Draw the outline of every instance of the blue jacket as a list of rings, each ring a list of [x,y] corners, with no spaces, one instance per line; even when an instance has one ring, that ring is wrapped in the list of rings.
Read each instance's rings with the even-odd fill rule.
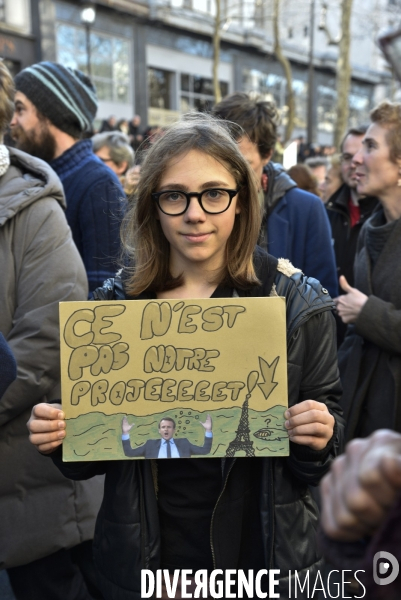
[[[284,258],[288,259],[307,276],[317,279],[329,292],[332,297],[338,296],[338,286],[336,265],[329,220],[323,203],[317,196],[300,189],[296,185],[279,164],[270,163],[274,169],[274,178],[271,201],[274,208],[267,220],[267,249],[269,253],[278,258]]]
[[[50,165],[56,172],[62,182],[67,203],[66,216],[71,229],[73,238],[84,263],[89,283],[89,291],[92,291],[101,285],[105,279],[115,275],[117,269],[116,264],[120,251],[120,224],[125,204],[125,196],[117,176],[93,153],[91,139],[85,139],[77,142],[59,157],[52,161]]]

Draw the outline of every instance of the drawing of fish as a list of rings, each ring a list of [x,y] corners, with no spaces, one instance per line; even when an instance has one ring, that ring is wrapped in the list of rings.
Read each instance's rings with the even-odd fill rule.
[[[272,433],[270,429],[268,428],[262,428],[253,434],[254,436],[255,437],[259,439],[265,439],[271,435]]]

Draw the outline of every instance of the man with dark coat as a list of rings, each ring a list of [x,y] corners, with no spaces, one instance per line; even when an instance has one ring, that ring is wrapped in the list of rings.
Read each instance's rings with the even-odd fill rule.
[[[362,140],[367,128],[362,126],[358,128],[351,128],[346,134],[341,145],[341,175],[344,183],[329,199],[326,205],[332,230],[338,277],[344,275],[350,285],[354,286],[354,275],[353,270],[358,238],[362,226],[372,213],[378,203],[377,198],[360,196],[357,191],[356,165],[353,159],[362,146]],[[337,316],[337,340],[338,346],[342,343],[346,330],[346,326]],[[345,292],[341,289],[340,294]]]
[[[334,253],[332,248],[330,226],[324,206],[318,197],[297,187],[296,183],[287,175],[282,165],[271,162],[277,138],[278,113],[275,105],[260,98],[253,99],[247,94],[238,92],[228,96],[215,106],[213,110],[214,115],[241,126],[232,130],[233,136],[237,139],[240,151],[252,167],[261,188],[261,201],[264,207],[264,216],[259,244],[276,258],[286,258],[306,275],[319,280],[334,298],[338,293],[338,286]]]
[[[144,138],[140,131],[141,119],[139,115],[135,115],[131,120],[129,124],[128,134],[130,138],[132,148],[136,152],[140,146]]]
[[[117,121],[116,116],[112,115],[107,119],[103,120],[100,128],[99,133],[116,131],[117,129]]]
[[[115,262],[120,249],[119,228],[122,214],[124,193],[118,178],[93,152],[91,139],[81,139],[85,131],[89,130],[97,110],[96,92],[90,80],[83,73],[52,62],[41,62],[25,69],[16,76],[15,114],[9,126],[18,148],[49,163],[62,181],[67,203],[66,217],[71,228],[74,241],[80,253],[86,269],[90,292],[102,284],[105,279],[115,274],[116,269]]]

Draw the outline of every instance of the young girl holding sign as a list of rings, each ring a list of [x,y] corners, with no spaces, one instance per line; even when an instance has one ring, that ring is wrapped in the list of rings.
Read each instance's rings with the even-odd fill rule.
[[[280,569],[280,593],[287,597],[296,570],[302,582],[308,572],[313,582],[321,563],[315,544],[317,511],[308,491],[308,484],[316,485],[327,471],[341,444],[340,387],[337,370],[334,322],[331,312],[332,301],[316,280],[307,278],[287,261],[273,258],[256,247],[261,221],[258,193],[253,174],[230,135],[225,124],[202,115],[189,115],[186,119],[174,125],[150,148],[143,164],[136,200],[126,219],[123,241],[130,263],[116,279],[107,281],[95,294],[96,299],[134,299],[225,298],[235,296],[286,296],[287,305],[288,384],[289,402],[285,425],[290,436],[290,456],[286,458],[252,458],[100,462],[86,463],[62,463],[59,448],[64,436],[65,422],[60,406],[41,404],[35,407],[29,423],[31,441],[45,454],[50,454],[63,473],[73,479],[85,479],[101,473],[106,473],[105,493],[95,532],[94,555],[99,572],[99,582],[106,600],[132,600],[141,598],[141,569],[188,569],[192,570],[235,569]]]

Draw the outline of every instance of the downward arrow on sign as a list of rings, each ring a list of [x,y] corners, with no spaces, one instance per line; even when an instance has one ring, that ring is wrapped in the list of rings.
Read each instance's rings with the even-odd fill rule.
[[[260,366],[261,374],[263,378],[263,383],[258,383],[258,387],[259,386],[266,400],[278,384],[278,382],[275,382],[274,379],[275,371],[280,357],[278,356],[273,360],[271,364],[268,364],[263,358],[259,357],[259,362]]]

